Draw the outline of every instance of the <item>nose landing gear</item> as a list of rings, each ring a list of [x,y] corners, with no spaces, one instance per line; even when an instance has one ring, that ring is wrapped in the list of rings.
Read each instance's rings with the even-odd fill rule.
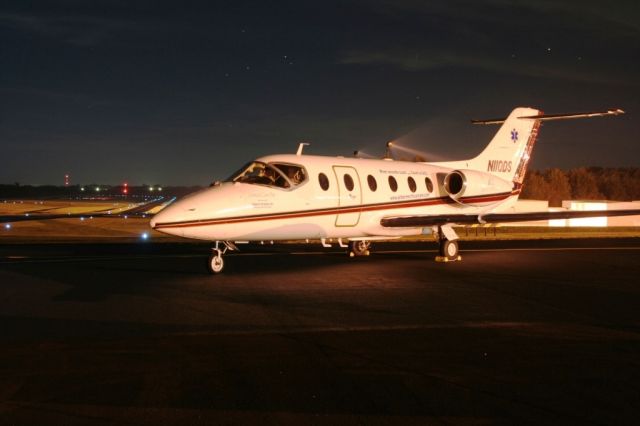
[[[224,260],[222,256],[222,251],[218,249],[213,249],[208,261],[208,269],[211,274],[217,274],[223,271],[224,265]]]
[[[227,241],[216,241],[215,245],[212,249],[212,253],[208,259],[207,268],[210,274],[217,274],[222,272],[224,268],[225,264],[223,256],[228,250],[238,250],[236,246],[232,243]]]

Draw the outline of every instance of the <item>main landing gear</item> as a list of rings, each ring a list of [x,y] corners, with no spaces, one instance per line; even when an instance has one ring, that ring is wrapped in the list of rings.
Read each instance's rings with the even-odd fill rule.
[[[348,253],[350,257],[370,256],[370,248],[371,244],[370,241],[358,240],[353,241],[349,241],[348,246]]]
[[[439,255],[434,259],[438,262],[444,262],[459,261],[462,259],[459,253],[459,249],[457,241],[458,237],[454,230],[448,225],[438,227]]]
[[[238,250],[236,246],[232,243],[227,241],[216,241],[214,247],[212,247],[212,253],[208,260],[207,266],[209,273],[213,274],[217,274],[222,272],[225,264],[223,256],[228,250]]]

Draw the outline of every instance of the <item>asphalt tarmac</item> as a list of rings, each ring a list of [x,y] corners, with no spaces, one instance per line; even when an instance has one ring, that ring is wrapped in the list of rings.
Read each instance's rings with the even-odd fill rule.
[[[205,271],[206,244],[0,245],[0,425],[85,425],[139,424],[156,425],[225,424],[463,424],[636,424],[640,415],[640,239],[607,239],[510,242],[463,242],[462,262],[435,263],[435,244],[378,244],[369,258],[350,259],[336,248],[326,251],[317,246],[251,246],[226,257],[227,271],[211,277]]]

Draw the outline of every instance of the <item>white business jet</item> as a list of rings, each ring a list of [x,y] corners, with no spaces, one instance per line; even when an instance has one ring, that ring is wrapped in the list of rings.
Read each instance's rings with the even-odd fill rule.
[[[436,163],[356,158],[303,155],[301,143],[296,154],[270,155],[250,162],[224,181],[178,200],[155,215],[150,224],[153,229],[172,235],[215,242],[208,264],[211,273],[218,273],[224,270],[223,256],[227,250],[237,250],[236,241],[290,240],[319,239],[326,248],[328,239],[335,239],[352,257],[368,255],[371,241],[434,233],[439,241],[440,253],[436,259],[442,261],[460,260],[456,233],[451,226],[463,224],[480,224],[565,218],[640,214],[640,211],[505,213],[517,200],[542,121],[623,114],[621,109],[590,113],[546,115],[533,108],[515,108],[506,119],[476,120],[475,124],[503,124],[490,143],[477,157],[468,160]]]

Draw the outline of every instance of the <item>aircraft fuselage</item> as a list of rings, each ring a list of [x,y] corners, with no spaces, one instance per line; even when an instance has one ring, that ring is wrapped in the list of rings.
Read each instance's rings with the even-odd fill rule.
[[[519,190],[512,190],[512,184],[490,175],[486,175],[487,184],[479,190],[467,192],[455,200],[445,189],[445,179],[454,169],[445,165],[464,166],[460,163],[440,164],[387,160],[299,155],[270,155],[255,161],[285,168],[289,165],[301,168],[305,180],[285,187],[256,182],[228,181],[220,183],[179,200],[162,211],[153,219],[152,226],[159,231],[184,237],[215,241],[312,239],[331,238],[367,238],[418,235],[424,232],[423,228],[409,228],[391,229],[383,227],[380,222],[383,217],[422,214],[428,211],[437,214],[481,212],[489,207],[494,211],[500,205],[510,204],[509,199],[515,201]]]

